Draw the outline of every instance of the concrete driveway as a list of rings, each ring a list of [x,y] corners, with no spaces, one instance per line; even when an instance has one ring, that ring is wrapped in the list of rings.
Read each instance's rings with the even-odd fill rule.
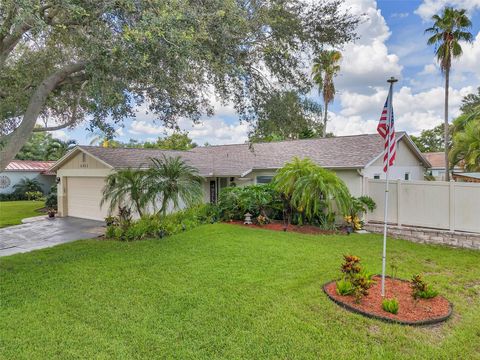
[[[45,218],[31,222],[25,223],[20,225],[12,226],[0,229],[0,256],[10,255],[53,246],[63,243],[74,241],[79,239],[94,238],[103,234],[105,229],[103,222],[69,217],[49,219]]]

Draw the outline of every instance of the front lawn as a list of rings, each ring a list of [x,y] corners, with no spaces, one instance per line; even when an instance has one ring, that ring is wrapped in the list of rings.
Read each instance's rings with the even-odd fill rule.
[[[25,218],[37,216],[42,215],[37,211],[45,206],[43,201],[26,201],[8,201],[0,202],[0,228],[13,225],[21,224],[21,220]]]
[[[321,289],[322,284],[338,276],[343,254],[352,253],[360,256],[371,271],[379,272],[381,268],[381,235],[317,236],[259,230],[225,224],[213,224],[163,239],[127,243],[114,241],[86,240],[29,253],[2,258],[0,289],[0,358],[11,359],[126,358],[229,359],[427,359],[480,358],[480,252],[414,244],[406,241],[390,240],[388,245],[389,261],[394,257],[399,268],[397,275],[408,279],[414,272],[424,272],[426,278],[455,305],[453,317],[445,324],[431,328],[415,328],[388,324],[345,311],[328,299]]]

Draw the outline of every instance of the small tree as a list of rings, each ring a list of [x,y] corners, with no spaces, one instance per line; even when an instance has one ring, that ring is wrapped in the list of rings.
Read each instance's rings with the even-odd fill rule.
[[[148,170],[145,185],[148,200],[156,207],[161,204],[157,214],[165,215],[171,203],[174,209],[178,209],[182,201],[186,206],[191,206],[201,202],[203,194],[202,186],[203,180],[198,174],[198,170],[195,168],[186,164],[180,157],[168,157],[164,155],[162,158],[155,158],[151,159],[153,166]]]
[[[128,168],[120,170],[115,173],[108,176],[106,180],[106,184],[103,190],[103,196],[100,204],[101,206],[106,203],[109,203],[109,212],[111,213],[118,208],[124,206],[130,202],[134,205],[135,209],[140,216],[143,216],[147,204],[149,200],[145,186],[146,176],[146,172],[141,170]],[[132,206],[126,206],[129,208]]]

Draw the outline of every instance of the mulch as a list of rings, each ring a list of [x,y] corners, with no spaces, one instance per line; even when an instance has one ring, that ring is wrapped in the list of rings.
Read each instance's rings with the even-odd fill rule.
[[[355,303],[355,298],[351,295],[346,296],[338,295],[336,291],[336,282],[334,281],[325,284],[323,288],[326,293],[333,301],[349,310],[371,317],[386,321],[409,325],[429,325],[447,320],[450,316],[454,306],[446,299],[439,295],[431,299],[419,299],[415,300],[412,296],[412,292],[409,282],[401,279],[392,279],[387,277],[385,281],[386,298],[390,298],[395,297],[399,303],[399,310],[397,315],[382,310],[381,283],[381,276],[374,276],[375,283],[369,290],[369,294],[361,299],[359,304]]]
[[[343,230],[323,230],[316,226],[308,225],[294,225],[290,224],[286,230],[288,232],[295,232],[304,234],[323,235],[330,235],[334,234],[343,233]],[[255,224],[247,225],[242,222],[244,221],[236,220],[232,220],[225,223],[231,224],[238,225],[246,227],[264,229],[276,231],[285,231],[284,227],[283,222],[274,221],[268,224],[262,225]]]

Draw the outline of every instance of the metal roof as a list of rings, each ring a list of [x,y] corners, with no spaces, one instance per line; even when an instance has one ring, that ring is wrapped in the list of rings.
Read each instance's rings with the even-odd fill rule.
[[[21,160],[13,160],[6,167],[5,171],[26,172],[39,172],[45,174],[55,174],[48,170],[55,164],[55,161],[43,161]]]

